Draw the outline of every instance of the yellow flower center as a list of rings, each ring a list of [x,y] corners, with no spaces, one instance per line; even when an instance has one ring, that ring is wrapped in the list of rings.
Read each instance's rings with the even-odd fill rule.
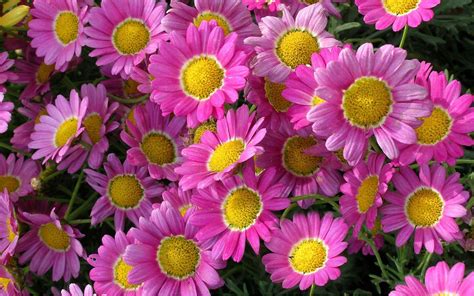
[[[136,125],[136,121],[134,115],[135,110],[135,106],[131,108],[127,115],[126,119],[130,121],[133,125]]]
[[[55,144],[57,148],[60,147],[64,146],[70,139],[74,137],[77,131],[78,127],[78,119],[73,117],[66,120],[57,128],[55,136]]]
[[[314,96],[311,103],[312,107],[314,107],[326,102],[326,101],[318,96]]]
[[[291,106],[291,102],[287,101],[282,95],[282,91],[286,88],[285,84],[275,83],[272,82],[267,79],[265,79],[264,90],[265,90],[265,94],[268,100],[269,104],[273,107],[275,111],[280,112],[286,112],[289,108]]]
[[[10,218],[7,218],[6,223],[8,235],[7,240],[11,243],[13,242],[16,236],[16,234],[13,230],[12,223],[12,218],[8,217]]]
[[[44,84],[49,81],[49,78],[51,74],[54,70],[55,66],[54,64],[50,65],[46,65],[45,63],[41,63],[36,73],[36,80],[37,84]]]
[[[448,113],[443,109],[439,107],[435,107],[431,115],[425,118],[420,118],[423,122],[421,126],[416,129],[417,139],[418,137],[418,143],[425,145],[434,145],[445,139],[448,135],[450,131],[452,124],[452,120]]]
[[[194,130],[193,141],[194,144],[200,143],[201,139],[201,138],[206,131],[209,131],[214,133],[217,131],[217,127],[216,122],[212,121],[209,121],[205,122],[200,125]]]
[[[198,100],[203,100],[207,99],[217,90],[223,85],[224,77],[224,70],[218,62],[214,58],[206,56],[200,56],[192,59],[182,68],[180,80],[183,88],[187,95],[191,96]]]
[[[70,238],[68,234],[63,230],[57,227],[54,223],[51,222],[46,224],[41,225],[38,232],[38,236],[45,245],[54,251],[63,252],[68,250],[70,246]]]
[[[195,272],[199,264],[200,258],[200,250],[194,241],[187,239],[182,236],[170,236],[162,240],[157,253],[157,261],[163,273],[169,276],[180,280],[192,276]]]
[[[187,211],[187,210],[191,208],[191,205],[189,204],[185,205],[184,205],[179,208],[179,211],[182,217],[184,217],[186,215]]]
[[[124,81],[123,90],[125,94],[127,97],[134,96],[140,94],[139,90],[138,89],[139,83],[136,81],[132,79],[128,79]]]
[[[216,21],[218,26],[223,29],[225,35],[229,34],[232,30],[230,25],[228,21],[222,16],[218,14],[207,11],[201,13],[195,18],[194,18],[193,22],[196,27],[199,27],[200,25],[203,21],[207,21],[208,22],[212,20]]]
[[[366,213],[374,203],[376,196],[378,192],[379,180],[378,176],[370,176],[364,179],[361,184],[356,195],[356,199],[358,207],[358,211],[361,213]]]
[[[353,125],[362,128],[378,127],[385,121],[386,117],[390,112],[393,103],[391,90],[385,82],[374,77],[363,77],[356,80],[345,92],[343,97],[342,106],[345,118]]]
[[[117,51],[123,55],[131,55],[136,54],[146,48],[150,39],[150,31],[141,20],[131,19],[127,19],[119,24],[114,30],[112,38],[113,44]]]
[[[433,226],[438,223],[442,216],[444,208],[444,201],[438,192],[436,192],[430,188],[420,188],[410,195],[407,199],[405,206],[405,211],[410,223],[417,227],[429,227]]]
[[[243,231],[253,225],[260,214],[262,210],[262,203],[259,195],[254,191],[246,187],[242,187],[234,190],[227,196],[223,204],[223,212],[225,221],[229,228],[233,230]]]
[[[317,143],[314,137],[310,136],[306,137],[298,136],[294,136],[289,138],[288,138],[284,145],[283,150],[283,166],[289,171],[293,174],[297,176],[310,176],[314,174],[319,168],[322,161],[322,157],[313,156],[303,152]]]
[[[95,113],[93,113],[89,115],[84,119],[83,124],[87,133],[93,144],[95,144],[100,141],[101,138],[100,131],[103,123],[102,118],[99,114]]]
[[[58,14],[56,18],[54,28],[55,34],[58,40],[65,46],[77,39],[79,30],[79,20],[77,16],[73,12],[69,11],[63,11]]]
[[[386,10],[390,13],[394,15],[403,15],[408,13],[417,8],[421,0],[383,0],[383,4]]]
[[[144,137],[140,145],[143,152],[147,158],[150,163],[159,165],[161,166],[175,162],[176,158],[176,152],[174,143],[169,137],[165,135],[160,133],[152,132]]]
[[[308,274],[316,272],[319,269],[325,266],[327,259],[328,252],[327,247],[321,240],[317,239],[305,239],[294,246],[289,255],[289,261],[293,269],[297,272],[301,274]]]
[[[45,108],[41,108],[37,115],[36,114],[35,121],[34,120],[35,124],[41,123],[40,122],[40,120],[41,116],[46,115],[48,114]]]
[[[131,270],[132,270],[132,266],[131,266],[124,262],[123,258],[120,258],[117,262],[114,267],[114,282],[118,284],[122,289],[129,290],[135,290],[141,285],[138,285],[130,284],[128,280],[128,276]]]
[[[11,279],[7,278],[0,277],[0,288],[5,291],[7,291],[7,289],[11,282]]]
[[[239,139],[234,140],[230,140],[217,146],[213,153],[211,155],[208,164],[208,169],[213,172],[220,172],[228,167],[238,161],[241,155],[245,149],[245,145],[243,141]]]
[[[144,190],[138,178],[134,175],[118,175],[109,181],[108,194],[109,198],[114,205],[120,208],[125,209],[136,208],[144,197]]]
[[[312,54],[319,51],[319,44],[317,38],[315,37],[309,32],[302,30],[293,30],[286,33],[278,40],[276,49],[276,53],[280,60],[287,66],[293,69],[300,65],[305,65],[311,63],[311,58]]]
[[[20,180],[16,177],[8,175],[3,175],[5,176],[0,176],[0,191],[3,192],[6,188],[8,192],[11,193],[15,192],[20,186],[21,185]]]

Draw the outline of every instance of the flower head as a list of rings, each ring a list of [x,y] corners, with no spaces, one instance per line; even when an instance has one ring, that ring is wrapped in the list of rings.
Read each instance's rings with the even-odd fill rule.
[[[1,52],[0,55],[0,93],[5,93],[6,89],[3,85],[5,82],[14,80],[18,77],[12,72],[8,70],[14,65],[15,61],[8,58],[8,52]]]
[[[9,258],[13,256],[18,242],[19,236],[19,227],[14,207],[9,197],[8,192],[6,190],[2,193],[0,193],[0,264],[5,264]]]
[[[40,169],[38,163],[30,159],[26,159],[22,156],[17,157],[12,152],[7,158],[2,154],[0,154],[0,192],[7,191],[12,201],[17,202],[19,198],[27,195],[33,192],[33,189],[31,185],[31,180],[38,176]]]

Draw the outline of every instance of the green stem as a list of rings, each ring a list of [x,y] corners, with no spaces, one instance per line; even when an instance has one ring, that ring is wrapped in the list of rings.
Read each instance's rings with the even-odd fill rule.
[[[416,268],[413,273],[415,274],[419,272],[422,268],[424,265],[426,260],[430,253],[426,251],[425,251],[424,255],[418,266]]]
[[[76,219],[78,220],[73,220],[69,221],[69,224],[75,225],[80,224],[89,224],[91,223],[91,219]]]
[[[318,194],[310,194],[312,195],[307,195],[299,196],[291,198],[291,201],[294,202],[301,201],[299,200],[315,199],[323,201],[329,204],[334,208],[336,212],[339,212],[339,207],[336,201],[338,201],[338,197],[331,198],[329,197]]]
[[[89,209],[90,204],[97,198],[98,194],[99,193],[94,193],[80,206],[70,214],[70,219],[75,219],[75,218],[80,216],[84,211]]]
[[[474,164],[474,159],[458,159],[456,162],[456,164]]]
[[[3,148],[8,150],[12,152],[19,153],[26,156],[30,156],[30,154],[28,153],[26,153],[22,151],[18,150],[7,144],[2,142],[0,142],[0,148]]]
[[[399,47],[399,48],[403,48],[405,44],[407,37],[408,33],[408,29],[409,29],[408,25],[405,25],[401,41]]]
[[[280,219],[280,221],[283,221],[287,216],[289,214],[291,210],[297,207],[296,203],[291,203],[284,211],[281,216]]]
[[[64,219],[67,220],[70,213],[72,209],[78,194],[79,189],[83,179],[84,174],[84,170],[82,168],[81,171],[77,181],[73,190],[72,194],[67,210],[65,214]]]
[[[66,171],[64,170],[59,170],[61,171],[57,171],[51,174],[43,179],[43,183],[47,183],[49,181],[53,179],[59,175],[63,174]]]
[[[372,239],[367,238],[363,233],[361,236],[362,240],[364,240],[370,246],[372,250],[375,255],[377,261],[382,273],[384,279],[388,280],[389,282],[389,277],[385,268],[385,266],[383,263],[380,255],[377,248],[372,240]]]
[[[316,286],[313,284],[310,289],[309,296],[311,296],[315,295],[315,292]]]
[[[116,96],[109,93],[108,96],[114,100],[115,101],[125,104],[137,104],[143,102],[147,100],[149,96],[148,94],[134,99],[127,99]]]
[[[421,279],[424,279],[425,275],[427,269],[431,258],[433,254],[432,253],[428,253],[428,257],[427,255],[425,262],[424,260],[423,265],[420,276]]]
[[[75,89],[75,84],[71,81],[67,75],[64,75],[62,81],[71,89]]]
[[[379,153],[383,152],[382,151],[377,142],[375,138],[376,137],[370,137],[369,141],[371,145],[375,152]]]

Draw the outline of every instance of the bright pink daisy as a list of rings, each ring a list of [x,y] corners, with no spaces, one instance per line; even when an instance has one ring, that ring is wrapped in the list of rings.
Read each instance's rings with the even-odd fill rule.
[[[163,200],[168,202],[171,206],[178,210],[183,218],[189,211],[189,210],[195,206],[191,201],[192,195],[194,191],[193,190],[183,191],[181,187],[172,184],[167,190],[163,192],[162,196]]]
[[[356,52],[348,47],[342,50],[337,61],[330,62],[326,68],[319,68],[315,70],[315,76],[318,86],[315,93],[327,102],[317,106],[308,113],[307,119],[313,123],[313,131],[318,135],[325,136],[330,135],[326,142],[327,150],[334,151],[344,148],[343,155],[350,165],[355,165],[361,160],[368,146],[368,138],[373,135],[385,154],[391,159],[397,158],[399,152],[395,141],[410,144],[416,142],[416,135],[415,128],[422,123],[418,118],[429,116],[432,110],[432,102],[426,99],[426,90],[421,86],[414,83],[414,79],[419,67],[419,62],[415,60],[406,60],[407,51],[399,48],[395,48],[391,45],[384,45],[374,53],[373,44],[365,43]]]
[[[474,295],[474,272],[471,272],[464,278],[465,270],[465,266],[462,262],[457,263],[450,269],[448,264],[444,261],[440,261],[434,266],[428,268],[426,274],[425,273],[424,285],[416,278],[412,275],[405,277],[405,284],[401,284],[396,286],[394,291],[389,294],[391,296],[445,296],[469,296]]]
[[[284,190],[285,185],[277,182],[275,169],[266,170],[256,177],[254,161],[249,161],[244,165],[242,177],[234,176],[214,184],[210,187],[199,190],[192,197],[193,204],[197,206],[197,210],[190,218],[190,222],[198,227],[199,231],[196,236],[199,240],[209,242],[212,247],[212,257],[227,260],[232,257],[235,262],[241,262],[245,249],[247,240],[255,253],[259,255],[260,239],[266,242],[270,241],[272,231],[277,228],[278,218],[271,212],[283,210],[289,206],[290,200],[285,196],[281,195]]]
[[[151,177],[158,180],[163,179],[167,179],[171,181],[177,181],[178,175],[173,171],[181,162],[181,151],[183,147],[183,142],[181,138],[184,133],[185,119],[181,117],[163,116],[159,106],[149,100],[146,104],[139,106],[134,109],[134,114],[135,124],[129,120],[127,122],[127,131],[122,129],[121,138],[127,145],[131,147],[127,152],[127,158],[131,165],[147,167]]]
[[[142,94],[151,94],[153,90],[152,84],[153,76],[148,73],[145,67],[135,66],[132,70],[131,74],[130,79],[135,82],[137,91],[141,93]],[[133,84],[128,84],[133,87]]]
[[[248,106],[244,105],[236,110],[230,109],[227,113],[225,117],[217,121],[217,130],[215,134],[211,132],[205,132],[200,139],[200,143],[192,145],[182,150],[184,159],[183,164],[175,170],[183,177],[178,181],[183,190],[188,190],[196,187],[201,189],[206,187],[219,180],[222,180],[231,175],[236,166],[263,152],[262,147],[257,145],[262,141],[266,133],[266,129],[261,127],[265,119],[261,118],[254,123],[255,113],[249,114]]]
[[[187,34],[188,27],[191,23],[198,28],[203,21],[215,21],[219,27],[223,29],[225,36],[233,32],[237,33],[237,37],[240,41],[249,36],[255,36],[259,34],[258,28],[253,22],[250,13],[241,2],[240,0],[228,0],[224,1],[206,0],[198,0],[194,1],[195,7],[191,7],[178,0],[171,0],[171,8],[163,19],[162,25],[168,33],[176,32],[183,36]]]
[[[257,55],[252,63],[253,69],[253,73],[257,76],[266,77],[273,82],[284,83],[289,74],[299,65],[303,65],[310,64],[312,54],[318,52],[323,48],[332,47],[340,43],[330,34],[324,31],[327,24],[327,18],[321,5],[312,5],[299,11],[296,17],[291,16],[289,11],[285,7],[283,10],[283,17],[281,18],[270,16],[263,18],[259,24],[263,35],[259,37],[250,37],[246,38],[245,43],[255,47]]]
[[[109,105],[105,87],[101,83],[96,87],[92,84],[82,84],[81,89],[80,96],[84,98],[88,98],[87,110],[82,122],[85,131],[81,134],[81,145],[76,145],[70,149],[58,166],[58,170],[62,170],[67,168],[69,173],[74,173],[80,169],[86,160],[90,168],[97,169],[101,166],[105,154],[109,147],[109,141],[106,135],[116,129],[121,125],[116,121],[110,119],[119,106],[118,102],[113,102]]]
[[[247,55],[237,45],[237,34],[233,32],[224,37],[224,32],[214,21],[210,23],[204,21],[198,28],[190,24],[185,37],[176,32],[170,34],[171,42],[161,45],[159,55],[152,57],[148,72],[155,77],[152,83],[154,90],[151,99],[160,105],[164,115],[173,113],[178,116],[187,116],[188,127],[195,127],[200,123],[206,121],[212,116],[216,118],[222,118],[224,114],[224,104],[237,102],[238,96],[238,91],[244,87],[249,70],[246,65]]]
[[[28,22],[28,36],[32,39],[31,46],[36,49],[36,55],[39,57],[44,57],[44,60],[47,65],[53,65],[58,70],[71,60],[75,56],[80,57],[82,46],[84,46],[86,41],[86,37],[84,33],[84,26],[87,22],[86,17],[88,6],[79,7],[77,0],[52,0],[48,1],[42,0],[35,0],[31,12],[33,19]]]
[[[6,132],[8,128],[8,125],[11,119],[11,112],[12,112],[14,108],[14,104],[11,102],[4,102],[4,93],[0,92],[0,134]]]
[[[18,77],[12,72],[8,70],[14,65],[15,61],[11,59],[8,59],[8,52],[1,52],[0,55],[0,93],[5,93],[6,89],[3,85],[5,82],[14,80]]]
[[[242,0],[242,3],[247,6],[248,10],[256,10],[267,9],[272,12],[277,11],[280,4],[281,4],[280,0]]]
[[[95,291],[100,295],[130,296],[141,295],[141,284],[136,285],[132,284],[128,281],[128,276],[133,266],[128,265],[123,258],[127,246],[133,243],[135,241],[129,232],[127,235],[121,231],[117,231],[114,237],[107,235],[103,236],[102,240],[102,244],[98,249],[98,253],[89,256],[87,260],[93,268],[90,272],[90,277],[94,284]]]
[[[281,222],[281,228],[274,231],[270,242],[266,244],[271,253],[264,255],[262,259],[264,265],[267,272],[271,273],[271,281],[278,283],[282,283],[283,288],[287,289],[299,285],[300,290],[306,290],[312,285],[322,286],[326,285],[328,281],[337,279],[340,275],[339,267],[347,262],[346,258],[339,255],[347,248],[347,242],[343,242],[349,228],[344,222],[342,218],[333,218],[332,213],[326,213],[322,219],[317,212],[310,212],[306,215],[298,214],[294,216],[292,221],[286,219]]]
[[[23,293],[20,289],[18,283],[17,283],[15,278],[8,270],[3,264],[0,264],[0,295],[8,296],[13,295],[11,296],[29,295],[29,293]]]
[[[87,285],[85,289],[83,291],[76,283],[75,285],[74,283],[69,285],[69,289],[68,290],[64,290],[66,289],[61,290],[61,296],[95,296],[92,286],[88,285]]]
[[[111,71],[113,75],[120,73],[124,78],[131,74],[133,66],[137,65],[145,59],[147,55],[155,53],[161,40],[165,40],[166,36],[161,25],[161,21],[164,15],[165,6],[153,0],[103,0],[99,7],[92,8],[89,15],[90,27],[85,28],[85,32],[89,38],[86,44],[93,49],[89,56],[94,57],[99,57],[96,63],[98,66],[113,65]]]
[[[397,192],[387,192],[383,197],[389,204],[382,206],[382,223],[384,232],[389,232],[400,229],[396,239],[396,246],[400,247],[406,243],[414,232],[414,253],[419,254],[423,245],[428,252],[440,254],[444,251],[440,239],[450,242],[462,238],[462,234],[454,218],[463,217],[467,212],[464,205],[469,198],[469,192],[463,191],[463,187],[459,182],[460,174],[456,173],[447,177],[445,167],[434,164],[431,168],[426,165],[421,165],[418,177],[413,170],[408,167],[400,167],[400,173],[393,175],[393,181]]]
[[[364,21],[368,24],[375,24],[376,30],[383,30],[391,26],[394,31],[399,31],[407,25],[410,27],[415,28],[419,26],[422,21],[428,22],[433,18],[434,14],[432,10],[435,7],[440,4],[441,0],[355,0],[355,3],[358,7],[359,11],[364,17]]]
[[[124,258],[125,262],[132,267],[127,280],[133,284],[139,284],[143,282],[143,295],[209,295],[209,289],[214,289],[222,286],[224,282],[215,269],[225,268],[225,262],[211,257],[210,251],[204,249],[201,243],[197,241],[196,234],[198,230],[187,221],[186,216],[183,218],[178,211],[167,202],[163,202],[159,208],[154,209],[149,220],[141,218],[139,228],[132,228],[130,232],[135,240],[135,243],[127,247]]]
[[[297,11],[307,6],[312,5],[318,3],[321,5],[328,14],[333,15],[339,18],[341,17],[340,13],[339,12],[333,3],[344,3],[349,2],[346,0],[285,0],[287,1],[287,5],[289,5],[292,11],[296,10]]]
[[[279,129],[270,130],[262,143],[265,152],[257,157],[257,161],[258,167],[266,169],[275,168],[280,182],[286,185],[284,195],[288,195],[291,193],[296,196],[320,193],[330,196],[333,196],[338,193],[342,178],[336,168],[340,165],[334,155],[325,149],[324,142],[314,137],[309,128],[299,130],[295,132],[287,121],[283,121]],[[305,200],[299,203],[304,207],[307,207],[313,203],[313,200]],[[313,152],[309,153],[310,147]]]
[[[385,155],[373,153],[369,155],[367,162],[362,161],[357,164],[351,171],[347,171],[344,175],[345,183],[341,185],[340,189],[343,194],[339,201],[341,213],[343,217],[349,226],[354,226],[353,236],[357,237],[364,223],[368,229],[372,229],[375,225],[379,207],[381,207],[383,202],[382,197],[386,193],[388,186],[393,174],[392,164],[385,164]]]
[[[7,156],[7,158],[2,154],[0,154],[0,192],[7,190],[11,200],[16,203],[19,199],[19,198],[27,195],[33,192],[33,189],[31,185],[31,180],[39,175],[40,167],[37,162],[30,159],[26,159],[22,156],[16,157],[14,153]]]
[[[424,87],[428,90],[428,98],[432,101],[434,106],[433,111],[430,116],[422,118],[422,124],[416,130],[417,142],[405,148],[401,151],[399,160],[402,165],[406,165],[410,164],[416,160],[420,164],[426,164],[432,159],[438,162],[446,162],[450,165],[454,165],[456,160],[464,155],[464,151],[463,146],[470,146],[474,145],[474,140],[468,135],[474,131],[474,110],[471,106],[474,100],[474,96],[470,94],[461,95],[461,85],[459,81],[455,80],[448,82],[444,72],[431,72],[431,65],[427,63],[422,63],[422,66],[416,78],[416,82]]]
[[[282,93],[283,98],[287,100],[289,108],[287,114],[293,124],[293,127],[298,130],[309,125],[310,123],[306,118],[308,113],[316,106],[326,101],[315,94],[318,85],[315,78],[315,69],[321,67],[325,68],[329,62],[337,60],[342,48],[338,47],[320,49],[322,50],[317,54],[313,54],[311,58],[311,66],[303,65],[298,66],[290,75],[285,83],[286,86]]]
[[[10,199],[7,191],[6,190],[2,193],[0,193],[0,264],[6,264],[9,259],[14,255],[16,247],[18,242],[19,236],[19,225],[16,216],[15,210],[12,203]]]
[[[68,150],[78,144],[74,144],[73,141],[78,138],[84,129],[82,122],[87,111],[88,101],[87,97],[81,99],[76,91],[72,90],[70,94],[70,101],[66,100],[66,98],[59,94],[54,103],[46,105],[47,114],[40,117],[40,123],[36,124],[34,128],[35,131],[31,134],[31,141],[28,148],[38,150],[32,155],[32,159],[39,159],[44,158],[43,163],[46,163],[49,159],[53,160],[57,163],[60,163],[64,156],[67,155]]]
[[[86,180],[91,187],[101,195],[91,211],[92,225],[96,225],[114,213],[114,222],[116,230],[123,229],[125,216],[137,226],[140,217],[148,217],[152,209],[152,199],[158,197],[162,193],[163,189],[154,179],[149,176],[147,168],[142,166],[139,167],[131,165],[129,161],[125,160],[123,165],[115,154],[109,154],[107,158],[107,162],[104,163],[105,175],[89,169],[84,170],[87,176]]]
[[[17,251],[19,255],[19,263],[24,264],[30,261],[29,266],[30,270],[38,276],[42,276],[52,268],[52,280],[55,281],[62,279],[69,281],[71,277],[76,278],[79,274],[80,268],[79,257],[85,257],[85,252],[81,244],[77,239],[85,236],[77,230],[66,224],[62,224],[59,218],[55,213],[53,208],[50,215],[38,214],[22,213],[23,221],[30,226],[30,230],[22,235],[18,243]]]
[[[353,237],[351,237],[348,241],[349,246],[348,249],[348,253],[351,254],[356,254],[360,252],[365,256],[372,255],[373,257],[374,253],[371,247],[366,241]],[[376,248],[379,250],[384,246],[384,238],[382,234],[377,234],[371,238],[374,242]]]

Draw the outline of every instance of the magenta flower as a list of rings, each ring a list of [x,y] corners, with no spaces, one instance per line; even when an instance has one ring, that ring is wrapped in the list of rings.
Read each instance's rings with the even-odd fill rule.
[[[188,214],[183,218],[178,211],[167,202],[163,202],[160,207],[153,210],[149,219],[140,219],[139,228],[131,228],[131,234],[136,242],[128,246],[124,256],[125,263],[133,267],[128,276],[128,281],[133,284],[139,284],[143,282],[143,295],[209,295],[209,289],[215,289],[225,284],[215,269],[225,268],[225,262],[211,258],[210,252],[204,249],[201,243],[196,240],[196,234],[198,230],[187,221]]]
[[[259,255],[260,239],[266,242],[270,241],[272,231],[276,229],[278,224],[278,218],[271,212],[283,210],[289,206],[290,200],[285,196],[281,195],[284,190],[285,185],[277,182],[275,169],[264,170],[260,175],[256,176],[254,161],[249,161],[244,167],[242,177],[231,177],[202,190],[198,190],[192,197],[192,202],[197,208],[196,212],[190,217],[190,222],[200,228],[196,236],[200,240],[212,245],[212,257],[227,260],[232,257],[235,262],[241,261],[245,250],[246,241],[248,241],[255,253]]]
[[[45,106],[50,103],[50,96],[46,96],[42,99],[44,103],[39,103],[41,104],[25,101],[27,100],[23,101],[23,105],[17,109],[18,113],[19,113],[28,118],[28,121],[16,127],[13,131],[13,135],[10,141],[13,147],[20,150],[29,151],[28,145],[31,140],[31,135],[34,131],[34,126],[40,122],[40,117],[47,114]]]
[[[342,218],[333,218],[331,213],[326,213],[322,219],[317,212],[309,212],[307,215],[299,214],[294,215],[293,220],[284,219],[281,223],[281,229],[274,230],[272,239],[265,245],[270,249],[271,253],[264,255],[262,259],[264,265],[267,272],[271,273],[271,280],[276,283],[282,283],[283,288],[288,289],[293,287],[299,284],[300,290],[306,290],[313,284],[320,286],[326,285],[328,281],[337,279],[340,275],[339,267],[347,262],[347,259],[340,254],[347,248],[347,243],[343,241],[348,231],[348,227],[344,222]]]
[[[11,112],[12,112],[14,108],[14,104],[11,102],[4,102],[4,93],[0,92],[0,134],[6,132],[8,128],[8,125],[11,120]]]
[[[7,190],[11,200],[16,203],[19,199],[19,198],[27,195],[33,192],[33,189],[31,185],[31,180],[39,175],[40,169],[38,163],[30,159],[26,159],[22,156],[17,157],[12,153],[5,159],[4,155],[0,153],[0,192]]]
[[[17,283],[15,278],[8,270],[3,264],[0,264],[0,278],[1,282],[0,289],[0,294],[3,295],[7,296],[14,295],[12,296],[23,295],[29,295],[29,293],[22,292],[19,287],[18,283]]]
[[[73,283],[69,285],[69,289],[67,290],[63,289],[62,291],[61,289],[61,296],[95,296],[92,286],[88,285],[86,287],[83,291],[78,285]]]
[[[107,162],[104,163],[105,175],[89,169],[84,170],[87,176],[86,181],[94,190],[98,192],[101,196],[95,204],[92,210],[91,215],[92,219],[91,224],[96,225],[114,213],[114,222],[116,230],[123,230],[126,217],[138,226],[139,217],[148,217],[152,209],[153,198],[159,197],[163,190],[162,186],[149,176],[146,167],[139,167],[131,165],[126,159],[123,165],[115,154],[109,154],[107,158]]]
[[[400,230],[396,237],[396,247],[405,245],[414,232],[414,249],[416,254],[420,253],[423,245],[428,252],[440,254],[444,251],[440,239],[450,242],[463,237],[454,218],[463,217],[467,212],[464,205],[469,198],[469,192],[463,191],[463,187],[459,182],[460,174],[456,173],[450,176],[446,176],[446,171],[444,167],[437,165],[430,166],[422,165],[418,177],[410,167],[400,167],[400,173],[393,175],[393,182],[397,191],[385,193],[384,198],[388,203],[382,207],[382,224],[384,232],[391,232],[395,230]]]
[[[188,127],[195,127],[200,123],[208,120],[211,116],[217,119],[224,117],[224,103],[235,103],[238,98],[238,91],[244,87],[249,70],[246,65],[248,55],[242,51],[237,43],[238,33],[231,33],[225,36],[223,31],[214,21],[210,23],[204,21],[198,28],[191,24],[188,28],[185,37],[176,32],[170,34],[170,42],[162,45],[159,53],[156,57],[152,57],[148,72],[155,77],[152,83],[154,90],[151,100],[159,104],[165,116],[173,113],[177,116],[187,116]]]
[[[14,255],[16,247],[18,242],[19,236],[19,227],[18,222],[16,216],[15,209],[9,197],[8,192],[6,190],[2,193],[0,193],[0,264],[6,264],[9,259]]]
[[[181,216],[185,216],[190,209],[196,207],[191,202],[192,195],[194,191],[193,190],[183,191],[181,187],[176,186],[173,184],[165,191],[164,191],[162,195],[163,201],[167,201],[171,206],[180,212]]]
[[[175,170],[178,174],[182,175],[179,184],[183,190],[188,190],[196,187],[200,189],[207,187],[217,181],[222,180],[230,176],[238,164],[243,163],[263,151],[262,147],[257,145],[262,141],[266,133],[266,129],[261,127],[263,123],[263,118],[254,122],[255,113],[249,114],[248,106],[244,105],[236,110],[230,109],[227,113],[225,117],[217,121],[217,131],[215,134],[211,132],[205,132],[200,139],[200,143],[194,144],[182,150],[184,159],[183,164]]]
[[[8,81],[12,81],[16,80],[17,76],[16,74],[8,70],[13,66],[15,62],[14,60],[8,59],[8,52],[0,52],[0,93],[5,93],[6,89],[3,85],[4,83]]]

